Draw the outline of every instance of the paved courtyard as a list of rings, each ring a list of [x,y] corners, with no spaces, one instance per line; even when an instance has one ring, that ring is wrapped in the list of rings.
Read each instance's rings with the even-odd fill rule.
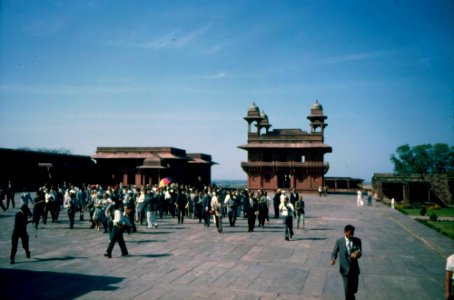
[[[207,228],[192,219],[186,219],[184,225],[176,225],[177,221],[168,217],[160,220],[158,229],[148,229],[144,226],[138,226],[138,232],[124,236],[130,256],[122,258],[117,244],[114,249],[112,260],[103,256],[108,243],[108,235],[89,228],[89,222],[76,221],[74,230],[69,229],[67,216],[63,213],[57,224],[40,225],[36,238],[33,225],[29,224],[31,259],[27,259],[19,241],[16,264],[9,265],[10,239],[16,208],[0,213],[0,299],[343,299],[343,289],[338,265],[329,266],[330,254],[336,238],[343,236],[343,227],[350,223],[356,227],[355,235],[363,240],[363,256],[360,260],[361,274],[357,299],[443,299],[445,258],[454,252],[454,241],[383,205],[374,203],[372,207],[356,207],[356,195],[329,195],[323,198],[316,195],[304,195],[307,210],[306,229],[296,229],[294,239],[285,242],[282,220],[270,218],[270,223],[252,233],[247,233],[247,221],[240,217],[235,228],[227,227],[228,220],[224,219],[225,231],[219,235],[214,226]]]

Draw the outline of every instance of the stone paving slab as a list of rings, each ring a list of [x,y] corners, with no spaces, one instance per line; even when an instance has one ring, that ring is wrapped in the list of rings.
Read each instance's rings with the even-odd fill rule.
[[[306,229],[295,229],[294,240],[284,241],[284,228],[281,219],[270,218],[270,223],[252,233],[247,233],[247,221],[241,217],[234,228],[228,227],[228,220],[224,218],[224,232],[220,235],[213,224],[208,228],[192,219],[186,219],[183,225],[176,224],[176,220],[166,216],[160,221],[158,229],[148,229],[143,225],[138,227],[138,232],[124,236],[130,256],[122,258],[117,244],[114,249],[112,260],[103,257],[108,241],[108,235],[89,228],[89,221],[76,221],[75,228],[70,231],[66,214],[62,214],[58,223],[41,224],[36,237],[33,226],[29,224],[31,259],[26,259],[19,242],[16,264],[9,265],[10,239],[16,208],[0,213],[0,299],[229,299],[343,299],[343,288],[338,266],[329,266],[330,254],[336,238],[343,236],[343,226],[350,223],[356,227],[356,235],[363,240],[363,256],[360,260],[361,274],[357,299],[443,299],[445,258],[454,252],[454,241],[387,207],[376,203],[371,207],[356,207],[356,195],[329,195],[323,198],[316,195],[304,195],[307,209]]]

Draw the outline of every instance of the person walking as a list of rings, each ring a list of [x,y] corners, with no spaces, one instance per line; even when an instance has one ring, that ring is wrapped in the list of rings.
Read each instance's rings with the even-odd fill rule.
[[[373,192],[369,191],[367,193],[367,206],[372,206],[372,193]]]
[[[12,185],[11,181],[8,181],[8,185],[6,189],[6,209],[10,208],[9,207],[10,201],[12,206],[14,209],[15,207],[15,202],[14,195],[15,197],[15,192]]]
[[[281,193],[279,189],[277,189],[274,195],[273,199],[274,217],[274,218],[278,219],[279,217],[279,211],[280,199]]]
[[[56,193],[56,198],[53,204],[54,204],[53,210],[56,223],[58,220],[64,200],[64,194],[65,188],[62,186],[57,186]]]
[[[284,201],[280,204],[280,211],[281,213],[285,218],[284,222],[285,226],[285,240],[288,241],[292,238],[294,233],[293,230],[293,222],[294,208],[293,206],[289,201],[288,197],[285,197]]]
[[[200,190],[194,200],[195,202],[195,217],[198,218],[199,222],[199,225],[202,221],[203,217],[203,194]]]
[[[202,208],[203,212],[203,217],[205,222],[204,225],[205,227],[209,227],[210,225],[211,206],[211,198],[208,190],[205,190],[204,192]]]
[[[236,221],[241,212],[242,207],[241,202],[242,202],[242,198],[238,190],[235,190],[232,195],[232,197],[234,201],[235,204],[234,205],[233,217],[235,221]]]
[[[300,228],[300,224],[301,222],[302,226],[301,228],[304,229],[305,225],[305,204],[303,200],[303,196],[300,196],[298,200],[296,201],[295,206],[297,222],[297,228]]]
[[[50,193],[50,189],[46,187],[44,190],[44,194],[45,204],[43,218],[43,224],[47,224],[47,220],[49,213],[51,210],[51,202],[52,194]]]
[[[33,220],[28,220],[29,217],[33,217],[28,207],[24,204],[20,207],[20,211],[16,213],[14,227],[12,235],[12,244],[10,256],[10,263],[13,264],[15,263],[15,256],[17,251],[17,247],[19,238],[20,238],[28,260],[31,256],[29,249],[29,237],[27,233],[26,227],[28,223],[33,222]]]
[[[258,201],[256,197],[252,192],[250,197],[248,197],[250,205],[249,203],[248,207],[249,207],[247,215],[248,221],[248,232],[253,232],[255,227],[255,223],[258,213],[259,208]]]
[[[230,227],[234,227],[236,218],[235,215],[236,208],[235,201],[233,197],[233,195],[231,191],[230,190],[225,198],[224,203],[227,209],[227,214],[229,221]]]
[[[49,191],[49,200],[46,206],[47,209],[47,206],[50,213],[52,222],[52,223],[56,223],[57,222],[60,209],[60,204],[58,199],[58,195],[56,191],[55,191],[52,186]]]
[[[86,208],[89,214],[89,220],[91,224],[89,229],[93,229],[96,227],[96,223],[94,219],[97,204],[98,200],[102,202],[102,197],[98,197],[98,193],[96,189],[92,186],[87,186],[88,191],[87,196],[88,194],[88,196]],[[102,203],[101,202],[101,207],[102,207]]]
[[[79,211],[79,219],[80,221],[84,221],[84,213],[86,208],[88,196],[87,198],[87,193],[84,183],[79,190],[78,189],[77,195]]]
[[[136,212],[135,214],[136,208],[136,195],[132,189],[130,189],[124,196],[123,200],[122,201],[123,205],[124,215],[128,218],[130,222],[129,222],[131,226],[127,227],[130,232],[137,232],[137,228],[135,222],[135,218]]]
[[[169,213],[171,214],[172,218],[175,218],[176,216],[176,206],[177,194],[176,187],[171,189],[170,190],[169,195],[170,193],[169,206]]]
[[[147,197],[146,198],[145,204],[147,217],[147,227],[152,229],[153,225],[156,229],[158,226],[157,222],[158,206],[159,206],[158,201],[158,194],[157,192],[153,190],[148,192],[149,196]]]
[[[363,206],[362,193],[361,189],[360,191],[359,189],[357,192],[357,205],[358,207]]]
[[[123,236],[124,231],[127,227],[132,225],[127,223],[130,221],[125,216],[120,210],[120,206],[118,202],[113,204],[114,210],[114,214],[113,225],[112,229],[111,238],[105,254],[103,256],[110,258],[112,257],[112,251],[117,241],[121,250],[122,256],[127,256],[128,252]]]
[[[165,201],[163,192],[161,188],[158,188],[157,191],[158,209],[159,214],[159,218],[161,219],[163,218],[163,214],[165,205]]]
[[[349,224],[344,227],[344,236],[336,240],[331,256],[330,264],[334,265],[339,256],[339,269],[342,277],[345,297],[346,300],[355,300],[355,294],[358,289],[358,284],[360,271],[359,267],[358,260],[362,255],[361,239],[354,237],[355,227]]]
[[[76,193],[74,189],[69,191],[69,196],[66,197],[64,201],[64,208],[66,209],[69,219],[69,225],[70,229],[74,229],[74,223],[75,215],[78,209],[78,205],[79,203],[76,197]]]
[[[261,192],[259,192],[258,199],[258,215],[259,227],[265,228],[264,227],[265,221],[267,217],[268,213],[268,203],[265,190]]]
[[[324,186],[323,187],[323,196],[326,197],[327,196],[328,188],[326,185]]]
[[[243,212],[243,216],[244,218],[248,218],[249,211],[250,207],[250,199],[249,190],[247,189],[245,189],[242,194],[242,200]],[[254,219],[255,221],[255,218]]]
[[[299,198],[299,195],[297,191],[294,189],[293,188],[290,194],[290,202],[294,207],[296,202]]]
[[[0,189],[0,206],[4,212],[5,211],[7,210],[7,209],[3,203],[4,198],[5,200],[6,192],[2,189]]]
[[[37,231],[39,224],[41,216],[44,214],[45,206],[45,196],[42,188],[39,188],[35,196],[33,210],[33,218],[35,226],[35,236],[37,235]]]
[[[188,198],[185,191],[181,188],[178,191],[176,198],[176,203],[175,205],[178,222],[178,224],[183,224],[184,220],[186,206],[188,203]]]
[[[213,217],[218,233],[222,233],[223,229],[222,225],[223,207],[223,205],[219,198],[219,195],[215,190],[211,199],[211,207],[213,211]]]
[[[101,229],[101,225],[105,223],[105,213],[104,209],[103,200],[101,197],[97,197],[95,205],[94,204],[95,210],[94,208],[93,218],[92,218],[95,225],[95,227],[94,228],[98,231],[102,230]]]
[[[139,223],[140,221],[140,225],[142,225],[144,220],[145,214],[145,205],[147,190],[144,188],[142,188],[140,192],[140,194],[137,200],[135,215],[135,222]]]

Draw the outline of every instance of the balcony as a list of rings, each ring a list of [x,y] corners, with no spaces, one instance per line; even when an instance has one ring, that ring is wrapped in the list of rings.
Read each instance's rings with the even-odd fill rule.
[[[251,162],[242,162],[241,165],[242,168],[277,168],[329,168],[329,163],[321,162],[297,162],[293,161],[283,162],[275,162],[277,161],[271,162],[255,161]]]

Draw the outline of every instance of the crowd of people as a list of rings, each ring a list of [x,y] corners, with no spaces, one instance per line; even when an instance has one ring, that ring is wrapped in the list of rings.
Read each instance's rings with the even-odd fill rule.
[[[274,206],[274,218],[285,217],[285,239],[290,240],[293,236],[293,218],[297,217],[297,227],[304,228],[304,202],[299,194],[293,189],[288,195],[284,190],[276,190],[273,199],[264,191],[251,191],[247,189],[230,189],[214,186],[208,186],[199,190],[193,187],[171,183],[166,186],[150,185],[139,187],[121,184],[104,188],[100,185],[84,185],[78,186],[64,183],[57,186],[46,185],[38,189],[33,198],[30,193],[24,190],[21,195],[21,207],[25,212],[25,216],[30,216],[35,228],[35,236],[41,222],[46,225],[50,217],[50,222],[57,223],[61,213],[67,213],[69,221],[69,229],[73,229],[77,218],[81,221],[89,221],[91,229],[110,234],[110,242],[105,254],[106,257],[111,257],[113,247],[118,242],[123,256],[128,254],[123,237],[123,232],[132,233],[137,232],[137,227],[143,225],[150,229],[158,227],[158,220],[162,219],[164,215],[175,218],[178,224],[183,224],[186,218],[198,219],[199,223],[208,228],[213,221],[218,232],[223,233],[223,218],[227,217],[229,226],[234,227],[239,216],[247,219],[248,227],[248,232],[253,232],[256,226],[263,228],[270,221],[269,208]],[[11,257],[11,262],[14,263],[15,250]],[[11,204],[15,207],[14,196]],[[33,207],[30,213],[29,204]]]

